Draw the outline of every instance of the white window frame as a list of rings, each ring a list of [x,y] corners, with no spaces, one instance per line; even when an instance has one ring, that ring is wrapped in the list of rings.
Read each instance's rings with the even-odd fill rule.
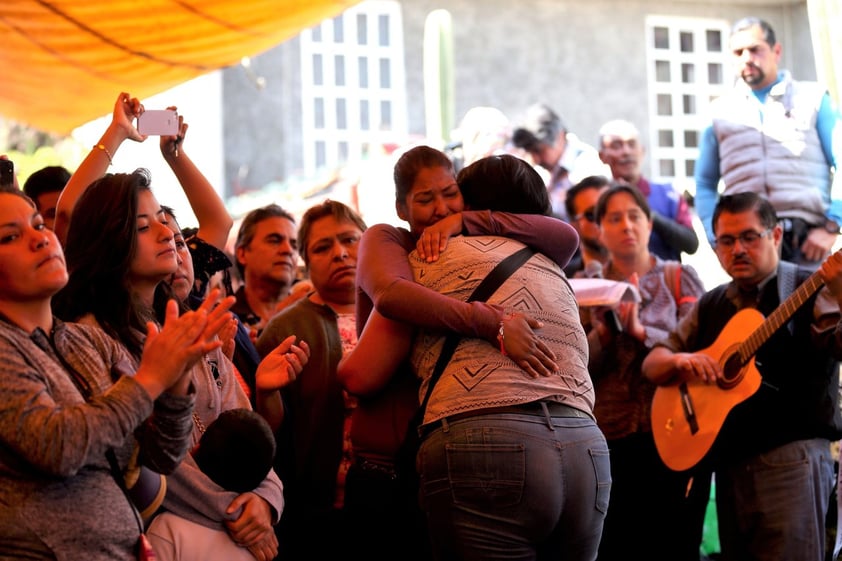
[[[321,169],[338,167],[348,161],[355,161],[364,158],[369,147],[384,144],[406,136],[408,129],[403,27],[400,3],[390,0],[367,0],[351,8],[334,18],[325,20],[313,28],[302,31],[300,35],[302,75],[302,140],[304,172],[315,175]],[[359,87],[359,61],[362,57],[367,61],[368,87]],[[358,44],[358,16],[367,17],[366,44]],[[322,83],[317,85],[315,81],[313,60],[316,55],[322,55]],[[380,17],[387,18],[389,45],[380,46]],[[339,101],[345,102],[346,126],[342,129],[338,127],[336,106]],[[344,85],[336,85],[336,57],[342,56],[344,64]],[[317,99],[323,100],[324,127],[316,127],[315,103]],[[367,130],[362,129],[360,105],[364,101],[368,101],[369,125]],[[381,87],[381,62],[387,65],[390,76],[388,87]],[[385,102],[391,105],[391,122],[384,123],[380,104]],[[342,25],[342,42],[334,42],[335,25]],[[324,148],[324,162],[318,162],[319,144]],[[347,158],[343,158],[339,151],[343,142],[347,147]]]
[[[694,18],[651,15],[645,19],[647,80],[649,123],[649,164],[653,181],[670,182],[680,191],[696,192],[693,174],[687,174],[686,161],[697,161],[702,131],[710,125],[709,102],[729,90],[733,85],[734,81],[728,42],[731,26],[727,20],[710,18]],[[708,30],[720,31],[721,35],[721,51],[709,52],[706,48],[706,34]],[[668,29],[669,49],[656,48],[654,30],[661,27]],[[670,80],[665,82],[656,80],[656,61],[669,61]],[[670,96],[672,106],[672,116],[658,115],[658,95]],[[694,52],[682,52],[680,48],[680,32],[690,32],[693,36]],[[722,83],[716,84],[708,81],[708,64],[720,64]],[[682,64],[693,64],[695,68],[695,79],[693,83],[683,83],[682,78]],[[659,146],[659,133],[662,129],[673,132],[673,147]],[[695,101],[695,113],[684,115],[684,96],[692,96]],[[685,146],[685,135],[686,131],[695,131],[697,135],[697,146]],[[673,175],[662,173],[661,160],[671,160],[675,166]]]

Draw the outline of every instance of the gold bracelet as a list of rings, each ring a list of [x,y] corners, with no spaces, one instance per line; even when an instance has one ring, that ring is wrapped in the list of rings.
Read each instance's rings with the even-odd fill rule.
[[[109,166],[112,165],[112,156],[108,149],[104,145],[100,143],[101,144],[96,144],[92,147],[95,149],[99,149],[105,154],[108,159],[109,163]]]

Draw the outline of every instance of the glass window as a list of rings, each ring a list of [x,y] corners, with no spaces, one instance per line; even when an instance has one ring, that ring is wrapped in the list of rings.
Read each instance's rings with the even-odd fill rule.
[[[316,86],[324,85],[323,68],[323,60],[321,54],[314,54],[312,62],[313,82]]]
[[[391,87],[391,73],[390,60],[385,58],[381,58],[379,62],[380,62],[380,88],[387,89]]]
[[[656,49],[669,49],[669,29],[665,27],[656,27],[653,29],[654,41],[654,45]]]
[[[320,140],[315,142],[315,154],[316,166],[319,168],[324,167],[327,161],[326,154],[326,145],[324,141]]]
[[[333,41],[336,43],[344,43],[344,36],[343,15],[338,15],[333,20]]]
[[[366,131],[371,129],[370,117],[369,102],[368,100],[360,100],[359,106],[360,120],[360,126],[361,130],[366,130]]]
[[[664,116],[672,115],[672,99],[670,94],[657,94],[657,114]]]
[[[688,177],[694,177],[695,164],[695,160],[685,160],[685,176]]]
[[[708,63],[708,82],[711,84],[723,84],[723,73],[722,64],[716,63]]]
[[[698,143],[699,136],[699,132],[695,130],[684,130],[684,146],[688,148],[698,148],[699,142]]]
[[[675,177],[675,164],[673,160],[661,159],[659,162],[659,171],[661,176],[668,177]]]
[[[682,71],[682,82],[686,84],[691,84],[695,82],[695,65],[691,63],[684,63],[681,65]]]
[[[658,130],[658,147],[674,147],[674,136],[672,130]]]
[[[389,17],[386,15],[380,15],[378,18],[378,30],[379,46],[384,47],[388,47],[390,44],[390,36]]]
[[[712,30],[708,29],[706,32],[706,46],[708,52],[722,52],[722,32],[718,30]]]
[[[683,113],[686,115],[692,115],[696,114],[696,95],[682,95],[683,109]]]
[[[669,61],[657,60],[659,61],[655,61],[656,69],[656,81],[661,82],[671,82],[670,65]]]
[[[335,55],[334,60],[335,86],[345,86],[345,69],[344,56],[340,55]]]
[[[348,128],[347,117],[346,105],[346,101],[343,97],[336,100],[336,127],[340,130],[344,130]]]
[[[356,18],[357,24],[357,41],[358,45],[366,45],[368,41],[367,40],[367,33],[368,35],[367,27],[367,15],[364,13],[359,13]]]
[[[387,130],[391,129],[392,121],[392,107],[390,101],[381,101],[380,106],[380,122],[381,128]]]
[[[314,98],[314,124],[316,129],[325,129],[324,99],[323,98]]]
[[[358,59],[358,74],[359,84],[360,88],[368,88],[369,84],[368,69],[368,59],[361,55]]]
[[[681,31],[680,34],[680,48],[681,52],[690,53],[694,52],[694,40],[693,33],[688,31]]]

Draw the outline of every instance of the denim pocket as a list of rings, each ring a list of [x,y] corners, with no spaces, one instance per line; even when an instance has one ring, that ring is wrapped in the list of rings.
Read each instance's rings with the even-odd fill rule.
[[[518,444],[447,444],[446,448],[448,475],[454,503],[481,508],[513,506],[520,503],[523,494],[525,475],[525,446]]]
[[[610,458],[608,449],[595,449],[591,448],[589,452],[594,470],[596,483],[595,508],[603,514],[607,512],[610,495],[611,484],[612,482],[610,468]]]

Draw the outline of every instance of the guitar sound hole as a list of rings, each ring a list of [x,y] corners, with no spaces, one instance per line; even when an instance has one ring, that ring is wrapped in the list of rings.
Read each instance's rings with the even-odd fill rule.
[[[723,389],[730,389],[739,384],[743,376],[743,365],[739,353],[732,353],[723,365],[723,378],[717,381],[718,386]]]

